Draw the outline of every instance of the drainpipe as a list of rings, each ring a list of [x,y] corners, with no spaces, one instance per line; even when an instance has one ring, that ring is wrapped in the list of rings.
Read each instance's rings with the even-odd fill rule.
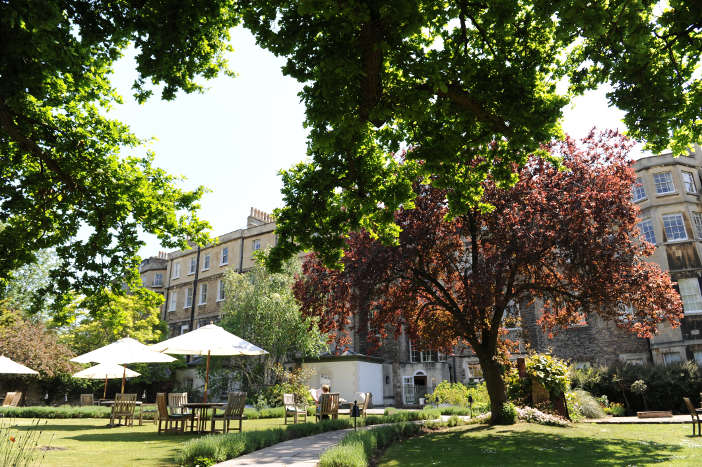
[[[190,318],[189,325],[189,331],[194,330],[194,321],[196,304],[197,292],[197,288],[199,272],[199,267],[200,253],[201,249],[199,245],[197,249],[196,260],[196,265],[195,274],[193,282],[193,293],[192,297]]]
[[[240,256],[239,269],[238,273],[243,273],[243,255],[244,243],[245,241],[243,231],[241,235],[240,248]]]

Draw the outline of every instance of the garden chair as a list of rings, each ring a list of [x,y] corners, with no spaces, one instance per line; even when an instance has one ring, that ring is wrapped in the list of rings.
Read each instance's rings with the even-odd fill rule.
[[[158,409],[156,405],[152,408],[145,408],[142,405],[141,416],[147,415],[147,420],[150,415],[154,425],[157,424],[158,416]],[[159,394],[161,394],[165,397],[165,393],[157,393],[157,398]]]
[[[187,391],[180,393],[168,393],[168,409],[170,414],[183,415],[192,415],[190,409],[183,406],[188,403]],[[194,418],[191,418],[191,425],[199,421],[199,413],[195,413]]]
[[[162,432],[169,432],[184,433],[185,425],[189,414],[177,414],[169,413],[165,393],[157,393],[156,400],[158,424],[158,435]],[[162,425],[165,421],[165,425],[162,429]]]
[[[223,424],[223,428],[222,429],[223,433],[228,433],[230,429],[230,420],[239,420],[239,425],[238,430],[242,433],[243,413],[246,401],[247,392],[230,392],[228,395],[228,401],[223,414],[219,415],[213,415],[211,423],[211,431],[215,432],[215,424],[216,420],[222,420]]]
[[[306,406],[300,406],[295,403],[295,398],[294,394],[283,394],[283,401],[285,409],[285,415],[284,424],[288,425],[287,424],[287,418],[292,415],[294,424],[297,424],[298,415],[303,415],[303,421],[306,422],[307,410]]]
[[[360,414],[363,418],[367,416],[367,410],[370,408],[372,399],[372,393],[368,392],[364,393],[363,393],[363,397],[362,404],[358,406],[360,410]]]
[[[318,410],[316,414],[316,418],[318,421],[322,420],[324,416],[328,416],[333,419],[338,419],[339,405],[339,393],[322,393],[320,396]]]
[[[110,420],[110,425],[114,425],[114,420],[117,419],[119,425],[123,417],[125,425],[133,426],[134,410],[135,412],[137,394],[115,394],[115,402],[113,405]]]
[[[80,405],[83,406],[90,406],[94,405],[94,398],[93,394],[81,394],[80,397]]]
[[[7,392],[3,401],[2,406],[5,407],[18,407],[20,403],[22,396],[22,392]]]
[[[694,406],[688,397],[683,397],[684,402],[686,406],[690,413],[692,419],[693,437],[695,434],[695,423],[697,423],[697,432],[698,436],[702,436],[702,422],[699,415],[696,411]]]

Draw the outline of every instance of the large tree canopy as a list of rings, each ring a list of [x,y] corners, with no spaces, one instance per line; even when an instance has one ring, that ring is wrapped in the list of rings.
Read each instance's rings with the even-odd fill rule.
[[[68,303],[70,289],[89,295],[108,285],[119,291],[125,281],[138,285],[136,252],[143,243],[139,239],[140,229],[158,236],[165,246],[184,247],[187,239],[202,240],[205,224],[192,214],[203,190],[184,191],[176,187],[176,178],[151,165],[151,155],[136,157],[136,147],[140,142],[124,124],[105,117],[106,109],[121,101],[108,82],[113,63],[130,43],[137,48],[138,78],[134,85],[136,96],[143,101],[152,93],[149,84],[161,85],[162,98],[172,99],[179,88],[188,92],[198,90],[197,76],[214,77],[224,66],[222,54],[227,47],[228,31],[237,21],[229,1],[155,2],[131,1],[33,0],[0,2],[0,250],[0,280],[6,279],[13,269],[32,262],[36,251],[54,246],[61,265],[52,274],[49,286],[57,294],[53,304],[58,308]]]
[[[366,303],[370,323],[365,329],[369,336],[398,335],[403,327],[413,338],[432,348],[449,350],[459,343],[469,343],[479,360],[491,399],[493,419],[497,418],[506,399],[501,335],[512,305],[539,299],[543,302],[542,325],[552,329],[577,324],[594,313],[642,336],[650,336],[664,319],[677,324],[682,314],[681,300],[672,287],[670,276],[645,258],[653,253],[654,246],[640,239],[636,225],[639,208],[630,201],[634,173],[625,157],[631,144],[621,138],[592,135],[579,146],[570,140],[552,146],[551,152],[563,157],[564,171],[535,156],[519,171],[520,181],[510,189],[500,189],[492,178],[483,183],[486,201],[495,208],[489,212],[474,208],[449,220],[446,191],[417,183],[416,209],[397,211],[396,221],[402,228],[398,246],[384,246],[364,232],[350,236],[344,270],[326,269],[315,255],[303,264],[304,277],[294,286],[304,314],[321,317],[322,331],[342,335],[348,331],[352,313],[359,311],[353,303]]]

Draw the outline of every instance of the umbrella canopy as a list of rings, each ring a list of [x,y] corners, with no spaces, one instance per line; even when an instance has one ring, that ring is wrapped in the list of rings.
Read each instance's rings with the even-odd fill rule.
[[[141,363],[166,363],[174,361],[176,359],[153,350],[147,346],[132,338],[124,338],[117,341],[92,351],[71,359],[71,361],[79,363],[113,363],[118,364]]]
[[[194,355],[212,355],[219,356],[258,355],[268,354],[268,352],[226,331],[222,328],[213,324],[210,324],[184,334],[150,346],[152,350],[171,354]]]
[[[25,366],[18,363],[4,356],[0,356],[0,374],[38,374],[38,372]]]
[[[210,324],[184,334],[150,346],[154,350],[166,353],[188,355],[207,355],[205,384],[204,389],[204,402],[207,402],[207,395],[209,376],[210,356],[238,356],[243,355],[250,356],[267,354],[268,352],[246,341],[216,325]]]
[[[123,377],[136,377],[141,375],[137,372],[116,364],[110,363],[102,363],[80,371],[74,374],[73,377],[77,378],[92,379],[119,379]]]

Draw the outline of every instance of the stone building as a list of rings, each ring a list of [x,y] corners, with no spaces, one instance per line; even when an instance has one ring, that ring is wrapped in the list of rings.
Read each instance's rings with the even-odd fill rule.
[[[669,273],[676,283],[684,305],[684,316],[681,327],[673,328],[667,323],[660,326],[658,332],[651,340],[651,349],[653,361],[658,364],[667,364],[679,361],[694,360],[702,364],[702,297],[700,290],[702,267],[700,260],[702,252],[702,203],[700,199],[700,175],[702,168],[702,148],[697,144],[686,156],[674,157],[670,153],[638,159],[634,164],[638,180],[632,191],[633,199],[641,208],[639,228],[643,237],[657,247],[651,259]]]
[[[274,232],[275,225],[271,216],[259,210],[252,208],[245,228],[221,235],[210,245],[172,252],[143,260],[140,267],[141,280],[145,287],[162,294],[165,299],[162,309],[162,317],[168,324],[171,337],[189,331],[192,318],[193,328],[219,321],[220,313],[219,307],[224,298],[223,278],[226,272],[233,269],[238,272],[245,272],[254,266],[254,252],[274,245],[276,240]]]

